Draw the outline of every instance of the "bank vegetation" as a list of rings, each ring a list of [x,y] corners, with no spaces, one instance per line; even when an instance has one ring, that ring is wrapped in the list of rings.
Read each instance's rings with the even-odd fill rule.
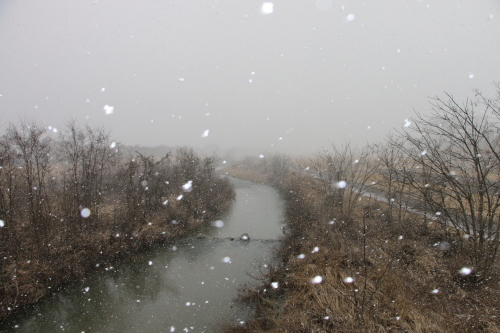
[[[71,122],[61,131],[55,134],[53,129],[46,128],[33,121],[21,121],[7,126],[0,138],[0,320],[14,312],[36,302],[65,284],[82,278],[91,270],[98,269],[122,256],[145,249],[191,233],[228,207],[235,195],[230,183],[215,173],[217,160],[214,156],[200,157],[190,148],[181,148],[162,157],[147,156],[135,151],[123,151],[119,143],[113,141],[105,129]]]
[[[256,305],[255,317],[242,326],[225,328],[226,332],[471,332],[500,332],[500,274],[498,261],[500,210],[500,107],[500,88],[498,95],[490,100],[477,90],[474,98],[460,102],[451,95],[431,100],[433,111],[429,116],[418,114],[380,144],[359,149],[347,143],[323,149],[313,158],[293,158],[283,155],[276,155],[266,159],[249,160],[232,166],[229,172],[252,175],[258,173],[279,189],[287,202],[285,234],[274,265],[262,273],[260,285],[242,287],[241,297]]]

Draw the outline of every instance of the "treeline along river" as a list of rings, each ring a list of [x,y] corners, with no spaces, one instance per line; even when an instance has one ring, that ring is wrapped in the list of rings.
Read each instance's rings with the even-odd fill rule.
[[[271,257],[271,250],[281,236],[284,204],[276,190],[271,187],[237,179],[231,179],[236,191],[236,199],[229,211],[218,219],[223,222],[214,223],[195,237],[180,240],[155,249],[133,255],[114,264],[101,267],[82,282],[69,285],[38,304],[26,314],[17,316],[6,322],[0,332],[195,332],[217,331],[219,324],[225,322],[237,324],[248,320],[253,310],[236,304],[238,286],[253,281],[252,274],[258,274],[259,266],[264,265]],[[239,239],[243,233],[249,233],[250,241]]]

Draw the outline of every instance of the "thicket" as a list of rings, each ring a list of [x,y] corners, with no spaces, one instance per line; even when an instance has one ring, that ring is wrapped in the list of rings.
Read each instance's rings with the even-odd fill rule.
[[[0,318],[4,318],[17,309],[37,301],[53,290],[82,276],[97,265],[111,261],[120,256],[186,235],[227,208],[235,195],[229,181],[219,178],[215,171],[217,159],[212,156],[201,158],[192,149],[182,148],[161,158],[143,155],[132,151],[124,152],[105,129],[71,122],[56,136],[47,129],[32,121],[22,121],[18,124],[10,124],[0,138]]]
[[[242,297],[256,303],[256,316],[243,327],[226,328],[226,332],[378,332],[397,331],[420,332],[496,332],[500,329],[498,248],[499,240],[500,160],[497,155],[500,150],[500,88],[497,97],[489,99],[477,91],[474,99],[460,103],[450,95],[432,100],[433,113],[427,117],[418,114],[404,125],[404,129],[389,137],[384,144],[357,149],[348,144],[326,148],[311,159],[276,157],[232,167],[236,170],[250,168],[267,175],[268,181],[278,187],[287,201],[285,236],[278,254],[279,261],[263,273],[261,286],[242,288]]]

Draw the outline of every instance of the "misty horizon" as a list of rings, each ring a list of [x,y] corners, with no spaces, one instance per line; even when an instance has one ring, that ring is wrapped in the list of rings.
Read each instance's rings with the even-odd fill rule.
[[[425,114],[430,110],[429,97],[442,96],[445,91],[461,101],[473,96],[473,89],[479,89],[490,97],[500,76],[499,18],[500,1],[396,1],[345,3],[325,0],[296,3],[282,1],[206,2],[171,1],[142,4],[138,2],[90,1],[75,3],[53,0],[49,2],[5,1],[0,4],[0,41],[3,46],[0,56],[0,119],[4,125],[23,117],[32,117],[45,126],[61,130],[68,120],[106,127],[118,141],[131,146],[190,146],[201,149],[218,147],[222,151],[238,147],[251,153],[315,154],[322,146],[349,141],[356,145],[380,142],[394,128],[399,128],[417,112]]]

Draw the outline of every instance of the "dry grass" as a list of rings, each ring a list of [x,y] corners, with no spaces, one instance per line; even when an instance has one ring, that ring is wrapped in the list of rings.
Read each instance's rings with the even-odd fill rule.
[[[42,256],[33,257],[30,251],[21,252],[15,261],[12,256],[3,258],[0,275],[0,321],[15,313],[47,296],[50,292],[56,290],[66,284],[81,279],[98,264],[103,265],[110,263],[123,256],[159,245],[177,238],[188,236],[213,219],[217,213],[226,210],[234,198],[234,192],[227,182],[215,180],[217,191],[207,192],[192,198],[190,204],[182,204],[173,198],[168,208],[168,216],[163,212],[152,212],[145,222],[131,224],[122,203],[109,203],[102,206],[99,219],[93,228],[79,233],[77,237],[68,238],[68,232],[57,218],[51,221],[53,225],[49,251]],[[19,225],[15,235],[23,235],[23,227]],[[178,220],[178,224],[169,223],[174,219]],[[30,245],[28,236],[27,240],[24,244]],[[15,244],[10,244],[13,249]]]
[[[279,256],[283,263],[268,275],[262,286],[246,292],[246,296],[257,301],[258,305],[255,318],[242,327],[224,327],[226,332],[471,332],[498,332],[500,328],[500,296],[498,263],[495,268],[493,278],[481,284],[475,284],[458,274],[462,262],[461,255],[451,242],[449,250],[444,251],[433,244],[446,241],[446,235],[438,228],[423,224],[420,217],[408,215],[403,228],[397,227],[386,220],[384,204],[363,199],[353,216],[345,217],[338,215],[332,225],[322,206],[322,193],[310,178],[299,175],[291,175],[283,184],[281,189],[288,203],[286,212],[288,227]],[[310,283],[315,276],[322,276],[322,283]],[[270,282],[278,282],[279,288],[273,289]],[[353,283],[346,283],[346,278],[353,278]]]

